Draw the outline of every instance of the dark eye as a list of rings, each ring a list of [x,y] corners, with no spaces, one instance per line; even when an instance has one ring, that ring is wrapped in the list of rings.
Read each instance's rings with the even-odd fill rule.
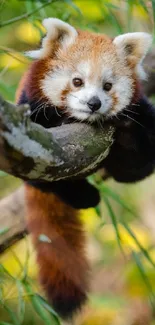
[[[73,81],[73,85],[76,87],[81,87],[83,84],[83,80],[80,78],[74,78]]]
[[[112,87],[112,83],[108,82],[103,85],[103,89],[107,91],[110,91]]]

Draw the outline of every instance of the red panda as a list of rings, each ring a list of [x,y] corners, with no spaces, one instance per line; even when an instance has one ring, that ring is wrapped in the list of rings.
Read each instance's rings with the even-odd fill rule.
[[[151,43],[151,36],[146,33],[130,33],[118,36],[113,39],[103,34],[96,34],[91,32],[78,30],[66,23],[54,18],[44,19],[43,24],[47,31],[46,35],[43,39],[41,48],[28,53],[34,60],[22,80],[17,93],[17,104],[28,103],[32,112],[31,119],[47,128],[76,120],[88,123],[105,123],[110,120],[122,123],[124,128],[122,132],[131,132],[129,127],[120,114],[126,109],[133,113],[140,96],[139,80],[145,76],[142,66],[142,61]],[[85,252],[85,237],[78,214],[78,209],[96,205],[99,201],[99,193],[85,180],[71,180],[48,183],[33,181],[25,185],[26,198],[28,210],[27,215],[27,226],[31,234],[37,254],[37,258],[40,269],[39,274],[41,283],[49,301],[60,315],[65,318],[69,317],[83,305],[86,299],[89,288],[89,267]],[[117,166],[123,161],[124,151],[129,145],[121,147],[118,133],[116,139],[111,155],[111,160],[105,160],[105,166],[116,179],[127,182],[130,175],[122,178],[117,172]],[[48,242],[42,242],[39,237],[42,233],[48,238]],[[131,142],[136,142],[136,132]],[[139,177],[135,175],[133,181],[146,176]],[[116,168],[113,167],[116,158]],[[144,134],[145,141],[148,136]],[[155,130],[154,123],[152,127]]]

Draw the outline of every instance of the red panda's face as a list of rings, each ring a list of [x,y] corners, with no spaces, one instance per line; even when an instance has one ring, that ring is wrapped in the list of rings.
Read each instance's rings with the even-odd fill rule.
[[[66,114],[79,120],[88,120],[92,122],[100,118],[109,117],[115,115],[128,105],[129,105],[135,93],[136,81],[144,75],[141,63],[151,42],[151,36],[145,33],[139,33],[125,34],[117,37],[113,40],[104,35],[100,35],[81,31],[77,32],[73,27],[56,19],[49,18],[43,22],[47,30],[47,35],[43,41],[43,48],[31,54],[36,53],[36,58],[48,59],[48,67],[40,81],[40,87],[44,96],[56,107],[64,110]]]
[[[80,120],[88,119],[89,121],[93,121],[99,118],[116,114],[126,106],[129,104],[132,98],[134,87],[131,69],[128,69],[121,64],[115,53],[103,52],[103,55],[99,47],[95,57],[92,49],[94,48],[90,47],[89,52],[86,59],[84,53],[78,54],[70,52],[70,59],[63,60],[63,53],[61,59],[57,61],[57,67],[52,67],[41,82],[41,86],[44,93],[51,103],[58,107],[64,107],[67,114]],[[79,53],[80,51],[80,43],[79,45]]]

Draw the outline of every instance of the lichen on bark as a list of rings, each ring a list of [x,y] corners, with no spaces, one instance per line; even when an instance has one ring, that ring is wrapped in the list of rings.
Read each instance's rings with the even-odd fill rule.
[[[36,123],[32,123],[29,117],[29,109],[28,105],[16,106],[6,101],[0,97],[0,169],[11,174],[26,180],[30,179],[55,180],[63,179],[65,178],[82,176],[93,173],[107,155],[110,147],[113,141],[113,128],[109,126],[106,126],[101,129],[82,123],[64,125],[50,129],[46,129]]]

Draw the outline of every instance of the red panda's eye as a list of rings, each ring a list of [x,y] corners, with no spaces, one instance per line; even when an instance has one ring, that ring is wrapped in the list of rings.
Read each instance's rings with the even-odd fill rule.
[[[107,91],[110,91],[112,87],[112,83],[108,82],[103,85],[103,89]]]
[[[73,85],[76,87],[81,87],[83,84],[83,80],[79,78],[74,78],[73,81]]]

